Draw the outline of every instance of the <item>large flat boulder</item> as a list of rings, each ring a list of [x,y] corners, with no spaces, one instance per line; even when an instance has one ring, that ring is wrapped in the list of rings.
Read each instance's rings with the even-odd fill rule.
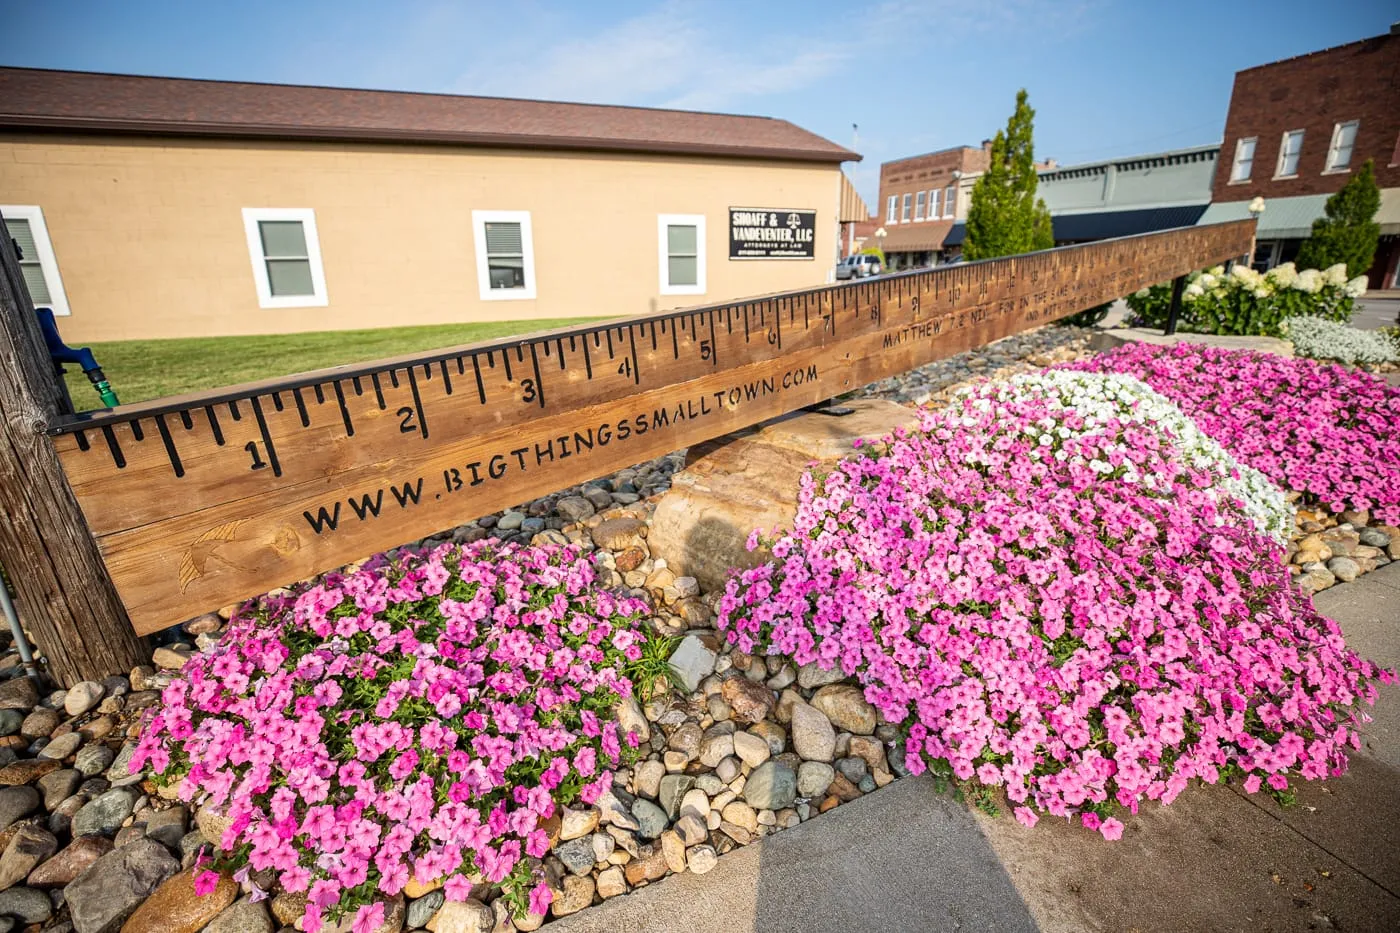
[[[647,542],[653,556],[663,557],[675,574],[695,577],[706,591],[721,587],[731,568],[754,567],[767,556],[764,551],[749,552],[744,545],[755,527],[769,533],[789,527],[794,517],[801,475],[815,462],[818,469],[828,468],[856,451],[856,442],[875,442],[900,427],[911,428],[918,422],[915,411],[885,400],[863,399],[841,403],[855,412],[841,417],[809,412],[797,412],[689,449],[686,468],[673,477],[671,488],[657,504]]]

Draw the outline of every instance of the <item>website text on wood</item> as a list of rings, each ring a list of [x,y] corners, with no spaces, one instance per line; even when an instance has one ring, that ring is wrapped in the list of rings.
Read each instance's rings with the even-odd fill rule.
[[[51,428],[61,464],[137,632],[144,633],[567,486],[776,416],[1248,252],[1254,223],[1241,222],[1181,229],[531,335],[370,364],[349,366],[77,416]]]

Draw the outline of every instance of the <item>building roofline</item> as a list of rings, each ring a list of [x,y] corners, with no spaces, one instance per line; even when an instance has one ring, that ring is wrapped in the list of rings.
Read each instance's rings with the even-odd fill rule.
[[[881,168],[902,162],[952,152],[966,150],[982,151],[982,147],[978,146],[958,145],[924,153],[907,156],[881,163]]]
[[[421,91],[313,83],[301,84],[252,80],[174,76],[116,72],[0,65],[0,71],[19,71],[47,73],[57,75],[74,75],[160,81],[170,81],[217,85],[248,85],[270,88],[288,88],[419,96],[449,99],[468,99],[507,102],[545,103],[610,110],[647,111],[661,113],[692,114],[790,122],[775,117],[719,111],[692,110],[641,105],[625,105],[537,98],[519,98],[496,95],[461,94],[439,91]]]
[[[342,141],[468,145],[492,148],[531,148],[579,151],[709,155],[831,163],[862,160],[856,152],[840,157],[810,150],[767,147],[618,139],[583,139],[576,137],[527,134],[489,134],[377,129],[300,127],[182,123],[175,125],[162,121],[58,120],[31,118],[0,113],[0,128],[51,132],[150,135],[203,138],[241,138],[246,139]]]
[[[1388,33],[1368,37],[1313,51],[1248,67],[1237,71],[1237,75],[1331,53],[1353,46],[1389,39],[1396,38],[1395,33]]]
[[[167,118],[98,116],[60,112],[57,106],[25,112],[0,101],[0,128],[49,132],[114,133],[233,138],[348,140],[601,151],[655,152],[835,163],[861,160],[863,156],[781,118],[705,111],[457,94],[263,82],[0,66],[0,79],[8,75],[39,75],[67,78],[147,82],[168,88],[196,85],[207,88],[280,90],[338,95],[383,95],[442,102],[517,104],[574,111],[590,110],[617,115],[635,114],[753,122],[812,139],[812,146],[710,142],[699,132],[689,139],[638,138],[602,135],[439,129],[428,126],[369,126],[330,122],[322,124],[231,121]]]
[[[1103,166],[1138,162],[1155,159],[1162,159],[1208,152],[1213,150],[1218,152],[1222,148],[1223,142],[1214,143],[1144,154],[1139,154],[1095,160],[1068,165],[1059,165],[1050,169],[1044,169],[1038,172],[1042,178],[1046,175],[1090,169]]]

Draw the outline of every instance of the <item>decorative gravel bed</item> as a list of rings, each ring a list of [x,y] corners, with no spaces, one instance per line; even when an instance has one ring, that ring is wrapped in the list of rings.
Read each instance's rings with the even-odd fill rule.
[[[528,930],[678,872],[708,873],[720,855],[862,797],[907,773],[900,735],[841,673],[734,650],[713,628],[720,592],[703,593],[695,579],[677,575],[647,549],[648,518],[684,457],[680,452],[462,526],[424,543],[486,541],[578,546],[598,570],[600,583],[648,601],[650,627],[675,639],[673,688],[619,707],[620,723],[640,736],[640,761],[617,772],[612,788],[590,804],[564,810],[546,824],[551,848],[542,863],[554,900],[546,913],[508,916],[497,886],[473,885],[469,900],[447,902],[442,887],[408,882],[376,928],[386,932],[427,927],[438,932]],[[0,660],[0,763],[0,933],[13,929],[115,933],[270,931],[297,928],[306,900],[284,892],[260,899],[249,881],[220,880],[204,897],[195,894],[196,859],[222,828],[214,812],[191,811],[144,775],[127,773],[141,717],[195,651],[214,644],[226,627],[231,607],[165,633],[151,666],[66,691],[43,691],[24,675],[13,652]],[[936,403],[961,384],[1088,358],[1088,331],[1050,326],[866,387],[861,393],[915,405]],[[1309,507],[1299,510],[1288,554],[1301,587],[1313,592],[1400,558],[1400,531],[1361,511]]]

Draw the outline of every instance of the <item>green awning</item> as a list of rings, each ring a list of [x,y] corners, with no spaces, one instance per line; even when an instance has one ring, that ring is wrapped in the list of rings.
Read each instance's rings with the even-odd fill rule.
[[[1259,239],[1284,239],[1305,238],[1310,235],[1313,220],[1323,216],[1328,194],[1314,195],[1266,199],[1264,212],[1260,215],[1257,235]],[[1211,203],[1197,223],[1201,225],[1219,223],[1250,218],[1247,201]]]
[[[1312,221],[1323,216],[1328,194],[1265,199],[1265,212],[1260,215],[1258,233],[1259,239],[1300,239],[1310,237]],[[1400,188],[1382,189],[1382,204],[1376,218],[1383,234],[1400,233]],[[1211,203],[1197,223],[1203,225],[1250,218],[1247,200]]]

